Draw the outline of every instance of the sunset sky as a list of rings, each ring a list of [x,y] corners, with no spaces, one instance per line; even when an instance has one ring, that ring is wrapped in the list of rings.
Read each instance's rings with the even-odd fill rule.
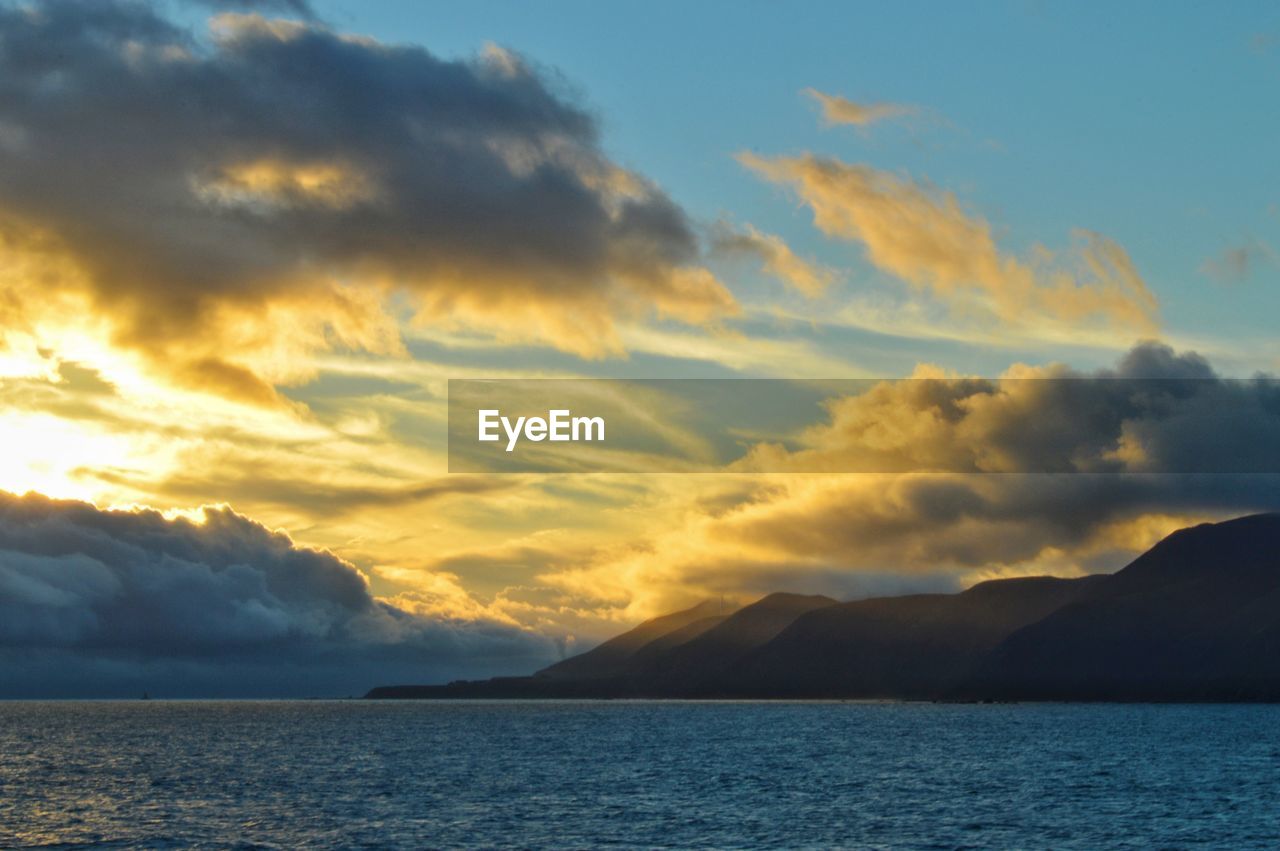
[[[1280,458],[1280,401],[1270,392],[1220,381],[1280,371],[1280,108],[1280,13],[1273,4],[862,4],[277,2],[54,2],[0,4],[0,446],[0,666],[6,694],[70,694],[86,682],[106,693],[168,678],[195,693],[319,691],[528,671],[654,615],[716,596],[740,603],[777,589],[853,597],[956,587],[994,576],[1112,571],[1180,525],[1280,507],[1280,481],[1274,475],[1182,476],[1178,459],[1212,450],[1234,471]],[[798,439],[804,450],[772,449],[770,472],[714,475],[450,475],[445,447],[448,378],[939,378],[945,400],[898,385],[869,398],[831,398],[782,433],[752,435],[743,445]],[[1142,420],[1125,411],[1075,422],[1082,397],[1091,413],[1113,410],[1106,379],[1202,378],[1203,395]],[[836,458],[871,422],[926,472],[813,476],[813,458]],[[1017,475],[1016,453],[1057,453],[1083,474]],[[1062,397],[1015,378],[1078,377],[1088,396]],[[1029,420],[1067,425],[1026,441],[1005,426]],[[1008,475],[947,473],[954,452]],[[1119,466],[1103,472],[1080,461],[1086,450]]]

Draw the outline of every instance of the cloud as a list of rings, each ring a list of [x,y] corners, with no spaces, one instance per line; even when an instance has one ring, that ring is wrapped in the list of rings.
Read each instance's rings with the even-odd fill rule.
[[[406,484],[384,481],[376,485],[300,478],[301,469],[294,475],[264,471],[262,467],[275,465],[291,474],[289,459],[273,458],[266,464],[232,457],[223,459],[221,464],[208,463],[209,472],[181,471],[158,481],[132,477],[108,470],[87,469],[81,472],[82,477],[150,493],[169,501],[180,504],[198,501],[213,492],[238,505],[274,505],[296,511],[304,511],[312,519],[330,519],[362,510],[412,506],[419,507],[427,503],[457,495],[493,494],[513,487],[513,482],[475,476],[447,476]],[[311,473],[320,475],[318,468]]]
[[[563,566],[540,575],[539,581],[581,600],[600,600],[640,618],[718,594],[742,601],[781,589],[852,599],[889,593],[955,590],[996,575],[1070,575],[1114,571],[1173,530],[1202,521],[1280,509],[1280,475],[1042,475],[866,474],[841,476],[773,476],[762,479],[734,505],[711,512],[676,512],[669,525],[625,550],[606,553],[590,564]]]
[[[803,93],[816,101],[820,106],[824,123],[829,126],[840,125],[849,125],[864,127],[881,121],[909,116],[919,112],[915,106],[891,103],[876,103],[860,104],[841,96],[826,94],[813,88],[805,88]]]
[[[767,273],[808,297],[815,298],[822,295],[838,276],[835,270],[798,257],[781,237],[763,232],[748,224],[740,230],[725,222],[719,222],[712,235],[712,244],[715,251],[727,255],[744,255],[757,258]]]
[[[1225,381],[1199,356],[1150,343],[1131,350],[1114,368],[1081,375],[1059,366],[1015,368],[1003,379],[936,378],[929,381],[887,382],[858,396],[830,400],[827,418],[800,438],[801,449],[776,449],[767,462],[774,474],[740,478],[717,499],[691,500],[673,507],[656,532],[590,561],[544,571],[539,581],[583,597],[628,601],[638,615],[720,593],[743,600],[781,588],[851,597],[890,591],[957,588],[989,576],[1040,573],[1064,575],[1116,570],[1165,534],[1190,523],[1280,508],[1280,398],[1276,381]],[[808,475],[833,470],[892,470],[842,475]],[[1018,473],[1028,468],[1079,472]],[[899,468],[868,461],[903,460]],[[994,476],[955,470],[996,470]]]
[[[699,243],[683,210],[651,182],[612,163],[601,150],[597,125],[554,75],[497,46],[467,60],[442,60],[421,47],[392,45],[335,31],[319,23],[226,13],[214,18],[209,38],[200,38],[141,4],[57,0],[37,6],[0,8],[0,199],[0,237],[26,265],[3,298],[37,319],[86,315],[105,320],[114,343],[141,352],[184,384],[260,403],[278,402],[273,385],[300,379],[290,368],[299,353],[341,347],[402,356],[398,327],[403,303],[419,322],[479,330],[501,339],[535,342],[590,357],[620,353],[617,323],[659,317],[700,325],[736,312],[731,293],[700,263]],[[79,298],[80,310],[42,312],[44,300],[54,295]]]
[[[228,10],[274,12],[292,13],[300,17],[313,20],[316,16],[310,3],[305,0],[187,0],[187,2],[217,10]]]
[[[505,623],[417,613],[372,596],[365,579],[353,566],[324,551],[297,546],[291,540],[225,508],[203,508],[199,523],[181,517],[170,519],[152,510],[104,511],[85,503],[0,494],[0,678],[3,695],[132,694],[143,688],[162,695],[355,694],[381,682],[440,680],[485,670],[512,673],[529,669],[557,655],[551,640]]]
[[[1276,252],[1266,243],[1253,238],[1241,244],[1227,247],[1216,256],[1206,259],[1199,269],[1202,273],[1221,283],[1238,283],[1248,279],[1257,267],[1269,265],[1276,265],[1278,258]]]
[[[754,445],[742,467],[765,471],[845,472],[1074,473],[1280,473],[1280,382],[1272,378],[1222,380],[1205,360],[1192,352],[1180,355],[1161,343],[1136,345],[1115,368],[1084,374],[1058,364],[1039,368],[1016,366],[999,379],[948,377],[937,368],[921,367],[913,379],[877,382],[863,392],[830,398],[824,404],[829,420],[808,427],[794,438],[797,450],[770,443]]]
[[[815,225],[827,236],[861,242],[872,265],[951,304],[959,314],[979,314],[1013,327],[1097,322],[1119,332],[1149,334],[1157,327],[1157,302],[1123,248],[1103,235],[1077,230],[1075,246],[1057,254],[1037,245],[1026,260],[1011,256],[998,249],[987,221],[964,210],[954,195],[871,167],[815,156],[765,158],[746,152],[737,158],[748,168],[769,181],[790,187],[813,212]]]
[[[1114,570],[1165,533],[1189,523],[1280,507],[1280,476],[1239,474],[1253,459],[1272,470],[1279,455],[1275,382],[1223,380],[1203,358],[1150,343],[1136,348],[1109,369],[1082,374],[1058,365],[1014,368],[998,379],[974,379],[921,370],[928,382],[888,382],[861,397],[833,397],[823,415],[765,475],[508,477],[493,491],[490,480],[422,478],[423,491],[396,485],[367,492],[358,479],[325,480],[325,441],[301,444],[299,455],[317,454],[313,468],[260,463],[269,488],[255,504],[247,464],[200,484],[199,470],[218,471],[219,462],[191,463],[190,494],[231,486],[245,506],[367,566],[380,599],[345,561],[301,547],[228,509],[206,509],[204,526],[143,511],[106,512],[81,504],[8,496],[0,513],[0,628],[0,683],[28,695],[165,693],[157,681],[192,694],[342,694],[363,689],[351,672],[380,681],[423,681],[532,669],[576,636],[590,642],[638,619],[720,595],[741,601],[781,588],[843,597],[956,588],[988,576]],[[911,439],[880,451],[942,466],[942,472],[814,476],[803,472],[832,463],[864,463],[865,429],[875,423]],[[1038,468],[1115,471],[1100,473],[961,475],[953,469],[1021,469],[1031,459]],[[96,374],[64,370],[88,397],[111,398]],[[281,518],[270,502],[299,503],[323,525]],[[1140,380],[1166,380],[1172,392],[1141,398],[1131,392]],[[1196,458],[1231,472],[1198,475],[1157,472],[1190,467]],[[361,444],[350,447],[361,459],[378,454]],[[111,626],[134,620],[145,635]],[[309,476],[320,495],[300,493]]]

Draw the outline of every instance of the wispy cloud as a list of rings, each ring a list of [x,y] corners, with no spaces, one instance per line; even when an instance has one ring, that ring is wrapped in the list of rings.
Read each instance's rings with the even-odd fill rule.
[[[1280,255],[1267,243],[1257,239],[1250,238],[1242,243],[1226,247],[1218,254],[1205,260],[1199,269],[1202,273],[1221,283],[1238,283],[1249,279],[1258,268],[1266,266],[1274,267],[1280,264]]]
[[[1039,245],[1024,259],[1003,252],[997,246],[988,221],[963,209],[956,196],[895,174],[816,155],[769,158],[746,152],[737,157],[742,164],[767,180],[789,187],[813,212],[815,226],[828,236],[862,243],[870,263],[971,315],[975,310],[1012,327],[1098,322],[1140,337],[1156,331],[1157,302],[1124,248],[1103,235],[1083,230],[1076,232],[1076,244],[1068,251],[1055,253]]]
[[[1248,43],[1251,50],[1256,53],[1261,54],[1266,54],[1272,52],[1280,42],[1280,34],[1271,30],[1270,32],[1259,32],[1250,36]]]
[[[919,113],[919,108],[911,105],[883,102],[859,103],[838,95],[827,94],[812,88],[805,88],[802,93],[816,101],[820,108],[823,121],[827,126],[846,125],[866,127],[879,122],[907,117]]]
[[[806,296],[815,298],[823,294],[838,277],[836,270],[797,256],[787,243],[779,236],[762,232],[750,224],[737,228],[722,220],[712,231],[712,249],[724,255],[745,255],[757,258],[766,272]]]

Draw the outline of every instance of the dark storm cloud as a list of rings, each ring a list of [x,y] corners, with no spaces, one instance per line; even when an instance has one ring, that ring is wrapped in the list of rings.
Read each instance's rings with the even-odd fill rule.
[[[1204,358],[1194,353],[1179,354],[1159,342],[1135,346],[1114,368],[1085,374],[1062,366],[1016,369],[1003,378],[925,378],[859,384],[860,391],[827,399],[828,420],[805,431],[799,439],[804,448],[790,453],[771,443],[755,447],[742,466],[763,471],[871,472],[1112,473],[1280,473],[1280,381],[1274,378],[1228,379],[1218,376]]]
[[[715,572],[719,550],[747,544],[766,554],[753,569],[772,577],[782,565],[801,572],[846,569],[854,582],[858,571],[917,572],[1022,565],[1037,559],[1093,569],[1115,569],[1146,544],[1143,518],[1215,519],[1280,509],[1280,383],[1268,377],[1234,381],[1218,376],[1205,358],[1157,344],[1135,346],[1114,368],[1083,374],[1058,367],[1022,370],[1012,379],[955,378],[884,383],[861,395],[831,399],[829,420],[806,433],[807,448],[790,453],[773,446],[757,466],[774,471],[887,471],[887,475],[798,477],[746,497],[737,509],[719,511],[705,527],[714,545],[697,569]],[[1173,522],[1156,519],[1152,528]]]
[[[97,307],[115,320],[118,339],[152,352],[207,342],[232,310],[251,319],[264,304],[325,304],[342,285],[362,283],[408,290],[425,316],[443,316],[592,355],[612,348],[613,319],[654,312],[700,323],[734,308],[730,294],[697,263],[699,248],[685,213],[660,190],[610,162],[600,149],[596,122],[551,74],[498,47],[470,60],[444,60],[419,47],[389,45],[336,32],[320,24],[227,14],[213,19],[210,39],[198,38],[143,3],[54,0],[35,6],[0,6],[0,229],[11,243],[66,253],[79,265]],[[184,357],[174,371],[194,383],[265,392],[216,350]],[[360,329],[345,329],[337,335],[361,345]]]
[[[804,560],[821,559],[832,568],[844,568],[855,583],[859,571],[915,572],[1021,564],[1056,549],[1067,562],[1080,562],[1083,550],[1097,549],[1094,538],[1109,525],[1134,522],[1149,515],[1215,519],[1280,509],[1280,475],[1193,475],[1095,474],[967,476],[950,475],[902,476],[870,483],[840,477],[812,490],[790,489],[752,511],[727,517],[714,528],[714,540],[757,544],[787,555],[802,572]],[[1098,569],[1116,569],[1132,556],[1128,541],[1119,540],[1107,555],[1120,554]]]
[[[191,5],[201,6],[216,10],[253,11],[291,13],[300,17],[311,19],[316,17],[310,3],[305,0],[187,0]]]
[[[0,672],[0,692],[75,693],[75,684],[58,680],[57,671],[35,668],[30,660],[54,658],[94,679],[114,670],[128,671],[123,681],[136,682],[150,671],[199,671],[201,679],[157,683],[153,688],[186,693],[235,694],[239,688],[269,692],[271,670],[289,671],[303,689],[308,670],[326,687],[360,691],[386,679],[434,680],[482,670],[521,671],[555,656],[550,641],[499,623],[431,618],[408,612],[372,596],[363,577],[350,565],[325,552],[298,547],[289,539],[227,509],[205,509],[206,523],[166,519],[155,511],[104,511],[84,503],[0,494]],[[245,671],[256,672],[244,684],[235,679]],[[276,688],[276,694],[298,693],[291,688]]]

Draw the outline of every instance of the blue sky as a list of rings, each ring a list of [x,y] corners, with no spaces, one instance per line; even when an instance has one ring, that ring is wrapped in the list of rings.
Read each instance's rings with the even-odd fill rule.
[[[802,253],[867,277],[858,246],[826,240],[811,227],[809,214],[781,192],[747,174],[731,155],[746,149],[769,155],[813,151],[930,181],[991,222],[1002,247],[1018,251],[1035,242],[1059,248],[1077,227],[1103,232],[1125,247],[1160,300],[1165,329],[1171,337],[1236,342],[1268,337],[1280,299],[1275,266],[1258,257],[1244,280],[1217,281],[1202,270],[1208,259],[1255,240],[1265,245],[1280,241],[1277,85],[1280,81],[1280,11],[1267,3],[1067,4],[1032,2],[858,4],[678,3],[338,3],[316,5],[332,24],[392,42],[417,42],[444,56],[467,56],[493,41],[560,71],[601,119],[605,148],[621,163],[648,175],[703,221],[726,215],[780,235]],[[807,86],[862,102],[885,101],[918,105],[923,114],[906,126],[822,127],[814,103],[798,93]],[[1252,348],[1246,359],[1224,351],[1220,366],[1247,372],[1273,363],[1277,351]]]

